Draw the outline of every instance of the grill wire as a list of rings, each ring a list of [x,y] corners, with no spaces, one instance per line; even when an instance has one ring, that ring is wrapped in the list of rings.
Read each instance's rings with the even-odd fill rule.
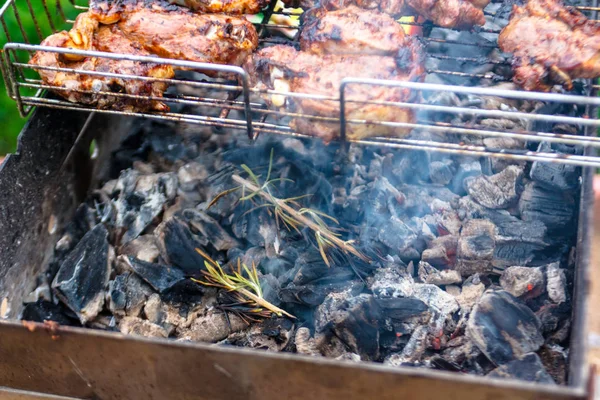
[[[533,161],[543,161],[585,166],[600,167],[600,158],[595,156],[600,140],[595,135],[600,122],[597,118],[597,108],[600,104],[597,91],[600,87],[594,80],[583,81],[579,95],[527,92],[504,88],[511,78],[491,72],[469,72],[465,67],[457,71],[440,68],[427,68],[428,75],[446,76],[465,80],[472,79],[481,84],[506,85],[502,88],[346,78],[343,82],[339,93],[328,96],[319,96],[270,90],[262,92],[249,87],[247,72],[237,67],[157,58],[46,47],[37,45],[48,35],[70,27],[78,13],[88,8],[77,0],[42,0],[44,13],[35,13],[30,1],[17,5],[15,0],[8,0],[0,9],[0,22],[7,43],[0,64],[8,93],[15,101],[22,116],[27,116],[35,106],[135,116],[246,131],[252,140],[262,133],[273,133],[299,137],[310,137],[293,131],[281,118],[291,117],[339,123],[341,128],[341,140],[359,144],[413,150],[434,151],[453,154]],[[529,129],[489,129],[472,122],[439,122],[421,118],[414,123],[398,123],[382,121],[348,120],[344,111],[349,100],[344,99],[345,89],[350,85],[376,85],[405,87],[427,96],[443,94],[474,98],[482,100],[496,98],[502,101],[541,102],[548,104],[564,104],[586,110],[578,116],[549,115],[524,112],[506,107],[502,109],[488,109],[480,105],[447,105],[372,101],[364,103],[411,108],[428,114],[443,113],[459,117],[469,115],[472,121],[487,118],[526,122],[526,126],[543,123],[572,127],[568,134],[538,131]],[[62,90],[44,84],[35,72],[36,68],[96,76],[169,83],[172,88],[162,97],[151,97],[109,92],[87,92],[95,95],[158,100],[170,104],[174,112],[138,112],[102,110],[46,95],[47,89]],[[194,73],[172,79],[163,79],[52,67],[28,66],[29,58],[38,50],[162,64],[194,70],[208,70],[233,74],[239,78],[235,82],[213,79]],[[519,149],[490,148],[475,140],[452,144],[441,140],[422,140],[416,134],[405,138],[373,138],[362,140],[347,139],[345,135],[347,124],[366,124],[408,128],[441,135],[454,134],[473,139],[495,137],[510,138],[523,142],[562,144],[592,149],[594,156]],[[438,60],[442,68],[446,62],[469,66],[496,65],[510,68],[510,58],[438,54],[430,51],[433,46],[476,46],[490,49],[492,54],[500,54],[494,39],[485,43],[441,38],[423,35],[428,51],[428,60]],[[269,109],[260,100],[260,94],[278,95],[340,102],[340,117],[334,118]],[[276,1],[272,1],[261,23],[256,25],[261,46],[286,43],[297,46],[301,25],[292,40],[273,35],[273,28],[295,29],[285,25],[268,24],[273,14],[290,15],[286,12],[273,12]],[[598,0],[592,0],[576,7],[597,22]],[[491,28],[475,28],[474,33],[497,35],[501,29]],[[430,23],[402,22],[429,32],[434,26]],[[20,37],[11,37],[9,27],[18,24]],[[195,106],[212,112],[194,112]],[[28,21],[35,28],[28,31],[25,27]]]

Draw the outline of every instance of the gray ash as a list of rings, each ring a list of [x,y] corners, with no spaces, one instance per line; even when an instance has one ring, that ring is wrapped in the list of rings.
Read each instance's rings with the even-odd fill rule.
[[[574,264],[569,256],[575,244],[579,169],[408,151],[340,145],[265,135],[252,145],[239,133],[142,120],[112,156],[113,175],[81,205],[59,241],[40,287],[26,299],[22,319],[40,321],[44,320],[140,335],[328,357],[352,362],[371,361],[396,366],[416,366],[495,377],[509,377],[547,383],[565,384]],[[299,198],[299,203],[337,219],[339,238],[352,241],[369,262],[332,248],[327,266],[309,229],[285,229],[268,210],[239,200],[239,195],[229,193],[209,209],[208,205],[219,194],[237,185],[231,175],[244,173],[241,164],[264,177],[273,151],[272,178],[281,179],[272,186],[279,198]],[[248,308],[228,292],[199,284],[189,278],[202,278],[205,265],[197,247],[228,269],[240,262],[257,266],[265,299],[298,318],[248,318]],[[527,146],[502,139],[485,138],[486,146],[520,148]],[[480,125],[508,124],[500,120],[480,120]]]

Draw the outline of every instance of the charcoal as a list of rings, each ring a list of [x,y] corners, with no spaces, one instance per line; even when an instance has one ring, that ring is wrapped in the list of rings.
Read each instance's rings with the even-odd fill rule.
[[[485,207],[493,209],[498,209],[507,208],[518,199],[519,189],[523,175],[523,169],[513,166],[509,166],[500,173],[490,176],[481,175],[469,178],[465,180],[465,184],[467,192],[474,200]]]
[[[223,229],[217,221],[204,212],[193,209],[183,210],[184,217],[189,221],[189,225],[209,242],[217,251],[224,251],[241,246],[239,242]]]
[[[528,298],[534,297],[540,295],[545,290],[544,285],[544,275],[541,268],[533,267],[527,267],[513,266],[504,270],[500,278],[500,283],[503,289],[516,297],[526,296]]]
[[[518,139],[503,137],[487,137],[482,140],[484,144],[487,148],[496,150],[519,149],[523,149],[525,146],[523,141]],[[490,158],[490,160],[493,172],[500,172],[510,165],[524,166],[525,162],[499,158]],[[501,120],[503,124],[497,128],[504,129],[524,129],[524,127],[518,126],[514,123],[516,121],[506,120]],[[496,124],[490,124],[485,122],[495,122],[500,121],[497,119],[488,119],[481,121],[483,125],[494,127]]]
[[[26,321],[30,321],[42,323],[45,321],[52,321],[64,326],[80,326],[80,321],[76,316],[72,315],[60,304],[55,304],[51,302],[43,300],[39,300],[35,302],[25,304],[20,319]]]
[[[466,178],[478,176],[482,174],[481,165],[478,161],[472,161],[460,163],[454,176],[451,183],[450,187],[453,192],[461,196],[467,194],[465,182]]]
[[[388,212],[396,206],[401,206],[404,202],[405,198],[404,194],[397,189],[384,177],[380,177],[374,182],[368,198],[373,211],[380,214],[384,214]]]
[[[108,242],[108,232],[103,225],[98,225],[85,235],[64,260],[53,282],[52,287],[58,298],[77,314],[82,324],[92,320],[101,310],[104,303],[104,292],[109,280],[112,262],[114,257],[114,251]]]
[[[430,178],[433,183],[443,185],[447,185],[452,179],[454,175],[454,169],[455,169],[453,161],[449,159],[446,159],[442,161],[435,161],[431,162],[430,167]]]
[[[127,279],[130,274],[122,274],[117,276],[114,280],[110,281],[106,298],[108,308],[113,315],[122,316],[126,314],[125,310],[127,306]]]
[[[434,310],[444,316],[458,311],[459,305],[457,301],[454,297],[438,287],[437,285],[417,283],[413,285],[413,290],[412,297],[422,301]]]
[[[401,220],[397,218],[393,217],[382,223],[379,227],[378,240],[394,252],[400,252],[413,245],[417,237],[414,231]]]
[[[447,361],[455,365],[463,365],[474,362],[474,360],[482,354],[478,347],[476,346],[464,336],[460,336],[447,343],[446,348],[442,353],[442,358]]]
[[[296,352],[304,355],[319,356],[321,355],[314,340],[311,336],[310,330],[306,327],[302,327],[297,329],[295,336],[295,340]]]
[[[200,317],[193,321],[189,329],[182,330],[177,337],[182,340],[215,343],[226,338],[230,333],[240,331],[246,327],[246,323],[234,314],[227,314],[216,310],[210,311],[205,315]]]
[[[560,267],[560,263],[556,262],[546,266],[546,270],[547,290],[549,298],[554,302],[559,304],[564,302],[567,300],[566,289],[566,285],[567,285],[565,273]]]
[[[308,284],[302,285],[296,285],[292,283],[281,289],[279,293],[279,297],[282,302],[300,304],[308,306],[317,306],[321,304],[330,293],[350,290],[353,292],[360,292],[364,286],[361,281],[344,281],[332,282],[328,281],[322,282],[315,281]]]
[[[203,249],[202,244],[195,235],[193,235],[186,223],[177,218],[173,218],[162,223],[156,228],[154,233],[160,250],[162,259],[168,264],[175,266],[182,270],[185,275],[190,276],[199,276],[201,271],[205,269],[204,265],[205,259],[194,249],[199,248]]]
[[[532,163],[530,174],[532,180],[546,187],[553,189],[565,191],[572,191],[579,187],[579,177],[581,174],[581,168],[577,166],[568,164],[547,162],[536,161]],[[538,147],[538,151],[543,152],[555,152],[552,148],[552,144],[545,142],[541,142]]]
[[[446,268],[454,266],[457,247],[458,245],[458,238],[453,235],[445,235],[435,239],[430,243],[429,248],[424,250],[422,254],[421,260],[437,268]]]
[[[167,291],[180,282],[186,279],[184,274],[180,269],[171,266],[146,262],[133,257],[119,256],[119,261],[125,265],[147,283],[155,290],[160,293]]]
[[[401,353],[396,353],[391,355],[384,360],[384,364],[395,366],[410,365],[419,361],[426,350],[428,346],[429,331],[427,326],[419,326],[412,334],[408,342]]]
[[[377,299],[377,302],[383,310],[385,315],[390,318],[401,321],[416,316],[420,315],[428,311],[428,306],[421,300],[414,298],[404,298],[398,297],[396,298],[387,298]]]
[[[178,182],[180,190],[187,192],[197,192],[198,187],[208,178],[209,172],[205,164],[203,164],[196,162],[191,162],[180,167],[177,173]]]
[[[547,189],[540,184],[532,183],[528,183],[525,187],[518,204],[519,212],[522,220],[527,221],[541,221],[547,227],[550,232],[556,232],[564,235],[573,229],[574,214],[576,203],[570,192],[559,192]]]
[[[418,266],[418,275],[421,282],[440,286],[441,285],[446,285],[458,283],[462,283],[462,278],[459,272],[455,270],[439,270],[435,268],[427,262],[421,261]]]
[[[280,232],[277,228],[277,223],[272,214],[261,208],[249,213],[250,209],[255,207],[251,203],[247,202],[244,206],[238,206],[235,211],[234,220],[232,224],[232,232],[237,238],[247,240],[251,245],[255,246],[268,247],[269,256],[275,256],[274,247],[274,243],[279,240],[278,236]]]
[[[521,301],[505,291],[488,291],[482,297],[479,302],[474,308],[469,319],[466,334],[495,365],[505,364],[529,352],[537,351],[544,341],[541,331],[541,322],[531,310]]]
[[[120,316],[124,315],[138,317],[140,314],[148,296],[152,294],[152,289],[147,285],[137,276],[130,272],[119,275],[109,283],[109,288],[107,295],[108,308],[115,315]]]
[[[462,288],[460,294],[456,298],[460,306],[463,313],[468,313],[479,300],[485,291],[486,287],[480,280],[479,275],[475,274],[468,278],[463,282]],[[449,291],[447,286],[445,290]]]
[[[182,312],[171,304],[162,302],[159,295],[155,293],[149,297],[144,306],[143,312],[147,320],[155,324],[163,327],[168,333],[170,335],[174,332],[177,327],[184,326],[186,322],[185,314],[181,316]]]
[[[557,331],[564,322],[569,320],[571,316],[571,312],[570,305],[565,302],[558,304],[548,303],[539,308],[535,313],[541,324],[541,329],[545,336]]]
[[[119,193],[119,198],[113,202],[117,215],[115,224],[117,229],[122,232],[121,244],[125,244],[139,236],[162,212],[164,207],[175,198],[177,191],[177,179],[174,174],[168,173],[141,175],[133,170],[126,170],[120,176],[116,188]]]
[[[496,368],[487,375],[488,377],[510,379],[518,379],[531,382],[550,384],[555,384],[555,382],[545,369],[538,355],[534,353],[529,353]]]
[[[480,219],[474,219],[467,222],[464,226],[458,241],[457,252],[457,261],[456,268],[463,276],[467,276],[477,273],[484,273],[491,272],[493,268],[491,261],[494,255],[496,231],[495,225],[491,221]]]
[[[227,257],[236,267],[238,259],[244,264],[249,267],[253,265],[258,267],[258,266],[263,264],[263,261],[267,256],[265,249],[262,247],[252,247],[246,250],[236,249],[232,249],[227,253]]]
[[[276,352],[283,351],[290,343],[294,336],[294,324],[287,318],[272,318],[265,321],[261,324],[256,324],[252,326],[246,336],[248,347]]]
[[[552,377],[553,381],[560,385],[566,384],[567,380],[568,367],[566,350],[558,345],[544,345],[538,352],[541,361],[549,375]]]
[[[414,289],[414,280],[411,275],[407,273],[405,268],[396,264],[390,264],[387,266],[376,270],[373,276],[367,279],[367,285],[370,291],[378,298],[399,297],[411,297]]]
[[[23,299],[23,303],[34,303],[40,300],[51,302],[52,300],[52,296],[50,284],[45,280],[39,284],[36,289],[29,294]]]
[[[363,294],[350,298],[347,293],[337,293],[329,295],[325,300],[323,304],[318,307],[315,317],[315,324],[317,331],[322,333],[330,332],[339,338],[353,352],[360,355],[362,360],[375,360],[379,358],[379,340],[380,322],[383,318],[383,312],[372,295]]]
[[[137,317],[133,317],[127,316],[122,319],[119,324],[119,328],[121,333],[129,335],[134,335],[152,338],[167,338],[168,334],[166,330],[160,326],[152,323],[148,321]]]
[[[119,254],[124,255],[131,256],[137,259],[148,262],[156,262],[160,254],[159,250],[156,244],[155,237],[152,235],[142,235],[137,238],[127,243],[119,249]]]

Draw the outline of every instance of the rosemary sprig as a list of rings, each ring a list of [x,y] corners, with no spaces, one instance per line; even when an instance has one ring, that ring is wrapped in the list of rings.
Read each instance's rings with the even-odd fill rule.
[[[353,246],[354,241],[344,241],[328,226],[327,221],[339,224],[336,219],[320,211],[310,208],[302,208],[297,201],[311,195],[306,195],[290,198],[280,199],[273,195],[270,187],[276,182],[285,181],[294,182],[290,179],[280,178],[271,179],[271,175],[273,163],[273,150],[271,150],[269,164],[266,178],[262,183],[259,177],[245,164],[240,167],[249,175],[247,180],[238,175],[233,175],[232,179],[240,185],[217,195],[211,202],[209,207],[215,204],[220,198],[242,188],[242,196],[239,201],[251,201],[256,205],[245,213],[249,213],[261,208],[266,208],[274,215],[278,227],[282,225],[289,230],[294,230],[299,233],[302,226],[309,228],[314,234],[319,252],[325,263],[330,267],[330,260],[327,253],[330,248],[335,247],[343,252],[352,254],[368,263],[369,259]],[[258,196],[265,202],[257,204],[255,201]],[[246,189],[251,193],[246,195]]]
[[[205,260],[206,271],[202,271],[206,281],[192,278],[192,280],[203,285],[221,288],[233,293],[236,298],[239,302],[247,305],[251,304],[254,308],[249,311],[259,316],[264,316],[264,309],[268,310],[278,316],[284,315],[290,318],[296,318],[282,309],[281,309],[264,299],[257,270],[254,264],[250,269],[238,259],[238,268],[231,274],[226,273],[220,265],[208,255],[200,249],[195,249]]]

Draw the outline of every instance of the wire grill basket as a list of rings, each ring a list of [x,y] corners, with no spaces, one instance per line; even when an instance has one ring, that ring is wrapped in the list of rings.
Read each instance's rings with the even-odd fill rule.
[[[425,83],[345,78],[338,93],[325,96],[267,90],[262,93],[250,86],[248,74],[240,67],[140,56],[39,46],[44,37],[71,26],[76,15],[87,8],[86,0],[42,0],[42,10],[35,10],[30,0],[8,0],[0,10],[0,22],[6,43],[0,64],[8,93],[15,101],[22,116],[27,116],[35,106],[130,115],[246,131],[251,140],[263,132],[303,137],[288,126],[289,117],[340,124],[340,139],[347,142],[404,149],[434,151],[465,155],[554,162],[584,166],[600,167],[600,158],[595,156],[595,149],[600,147],[600,140],[595,134],[600,123],[596,116],[600,100],[596,95],[599,85],[589,80],[579,82],[576,94],[525,92],[510,86],[510,57],[502,57],[496,45],[496,38],[502,26],[489,23],[471,33],[459,33],[433,26],[429,23],[405,23],[409,25],[419,25],[427,45],[427,78]],[[172,110],[167,112],[132,112],[107,109],[101,110],[48,95],[48,89],[66,90],[45,85],[35,70],[41,69],[129,80],[158,81],[168,83],[170,87],[163,98],[152,98],[169,104]],[[226,72],[237,80],[212,79],[198,73],[185,73],[169,79],[51,67],[32,66],[27,63],[35,52],[41,50],[50,52],[169,65],[194,70]],[[269,109],[261,99],[261,94],[339,102],[340,114],[336,118]],[[391,86],[406,88],[419,93],[424,100],[420,103],[347,100],[345,94],[350,85]],[[345,111],[350,102],[375,104],[415,110],[418,117],[414,123],[349,119]],[[349,124],[359,125],[363,124],[412,129],[412,134],[405,138],[377,138],[354,140],[345,136]],[[276,30],[295,28],[269,22],[274,13],[274,0],[263,14],[262,22],[256,24],[262,46],[277,43],[297,44],[301,25],[292,39],[276,34]],[[597,0],[576,7],[595,21],[598,11]],[[490,138],[514,139],[523,145],[512,148],[492,144]],[[150,98],[125,93],[95,92],[88,93],[129,98]],[[470,56],[472,47],[489,50],[486,56]],[[554,151],[556,145],[572,146],[573,151]],[[525,110],[514,103],[531,105]],[[449,135],[460,140],[444,140]],[[488,6],[487,17],[494,18]],[[503,69],[508,73],[498,74]]]

